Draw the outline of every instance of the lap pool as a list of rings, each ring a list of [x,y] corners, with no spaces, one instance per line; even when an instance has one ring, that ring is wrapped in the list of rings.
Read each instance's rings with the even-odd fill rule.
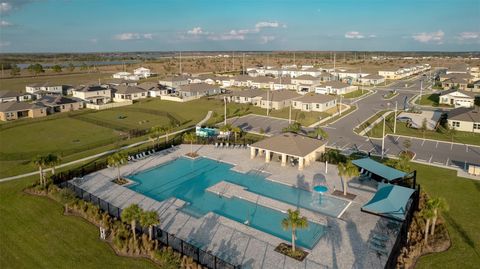
[[[205,158],[198,158],[194,160],[186,158],[180,158],[158,166],[129,176],[129,178],[136,183],[128,187],[133,190],[160,201],[175,197],[189,203],[181,209],[184,212],[195,217],[201,217],[210,211],[241,223],[248,223],[249,226],[285,240],[291,240],[291,232],[282,230],[281,220],[285,217],[284,213],[235,197],[231,198],[222,197],[205,190],[222,181],[228,182],[242,186],[251,192],[290,204],[293,208],[297,206],[336,217],[346,207],[348,202],[329,196],[325,196],[320,199],[311,192],[267,180],[263,175],[254,172],[243,174],[231,170],[232,165]],[[310,221],[309,228],[297,231],[297,245],[312,249],[324,233],[324,226]]]

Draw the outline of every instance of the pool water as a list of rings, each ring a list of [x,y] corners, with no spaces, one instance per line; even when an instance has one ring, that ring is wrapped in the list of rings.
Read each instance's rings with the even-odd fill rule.
[[[186,201],[188,204],[182,208],[182,211],[195,217],[201,217],[210,211],[241,223],[245,223],[254,228],[285,240],[291,240],[291,231],[282,229],[281,221],[287,214],[235,197],[230,199],[206,191],[206,189],[220,182],[224,181],[243,186],[251,192],[287,203],[292,204],[292,208],[298,206],[336,217],[345,207],[348,202],[329,196],[325,196],[319,201],[318,194],[266,180],[263,174],[252,172],[244,174],[231,170],[232,165],[205,158],[198,158],[194,160],[186,158],[178,158],[178,159],[132,175],[128,178],[137,183],[128,188],[160,201],[173,197]],[[297,245],[311,249],[316,244],[324,232],[324,226],[309,221],[309,228],[297,231]]]

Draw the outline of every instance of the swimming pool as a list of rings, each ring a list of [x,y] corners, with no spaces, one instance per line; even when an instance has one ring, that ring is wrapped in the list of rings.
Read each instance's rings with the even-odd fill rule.
[[[243,174],[231,170],[232,165],[205,158],[198,158],[194,160],[186,158],[179,158],[172,161],[132,175],[128,178],[137,183],[128,187],[133,190],[160,201],[173,197],[186,201],[189,204],[182,208],[182,211],[195,217],[200,217],[212,211],[217,214],[248,225],[254,228],[286,240],[291,240],[291,232],[282,230],[280,223],[285,216],[282,212],[261,206],[236,197],[230,199],[210,193],[206,189],[222,181],[228,182],[243,186],[251,192],[287,203],[292,204],[292,208],[298,206],[336,217],[347,205],[346,201],[329,196],[325,196],[320,200],[311,192],[267,180],[259,173],[254,172]],[[297,244],[304,247],[311,248],[316,244],[324,232],[324,226],[310,221],[308,229],[297,231]]]

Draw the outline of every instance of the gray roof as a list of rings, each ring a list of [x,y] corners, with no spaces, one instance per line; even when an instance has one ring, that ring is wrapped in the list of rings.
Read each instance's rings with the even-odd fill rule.
[[[40,83],[36,83],[26,85],[29,87],[51,87],[62,86],[62,84],[53,84],[49,82],[44,82]]]
[[[0,98],[4,98],[17,97],[26,95],[30,95],[29,93],[25,93],[12,91],[0,91]]]
[[[248,90],[233,91],[231,94],[231,96],[248,97],[254,97],[261,96],[265,91],[258,89],[246,89]]]
[[[149,90],[153,88],[157,88],[159,85],[158,83],[154,82],[145,82],[140,84],[139,83],[138,87],[143,89],[145,90]]]
[[[380,75],[376,74],[370,74],[364,77],[361,78],[365,79],[383,79],[384,77]]]
[[[277,102],[282,101],[294,99],[301,97],[301,95],[293,91],[285,90],[278,90],[274,91],[264,92],[261,96],[262,100],[267,100],[267,96],[268,94],[268,99],[271,101]]]
[[[329,102],[336,99],[336,97],[330,95],[316,94],[307,94],[295,100],[305,103],[324,103]]]
[[[130,86],[120,85],[118,86],[113,87],[114,92],[120,94],[127,94],[144,93],[148,91],[140,87],[134,86]]]
[[[301,80],[319,80],[319,78],[314,77],[310,75],[304,74],[306,75],[302,75],[294,78],[292,79]]]
[[[111,90],[108,88],[106,88],[99,85],[90,85],[88,86],[82,86],[78,88],[74,89],[74,91],[87,92],[94,91]]]
[[[336,89],[345,88],[350,86],[351,85],[338,81],[330,81],[322,83],[322,86],[329,86]]]
[[[27,110],[35,108],[40,108],[40,106],[34,104],[23,102],[11,101],[13,102],[8,102],[0,103],[0,112],[9,112],[16,111]]]
[[[479,107],[472,108],[468,108],[462,107],[461,108],[457,108],[449,111],[448,114],[448,119],[451,120],[467,121],[472,122],[480,122],[480,111]]]
[[[313,152],[326,143],[324,141],[312,138],[297,134],[291,133],[285,133],[270,137],[255,143],[251,147],[255,147],[294,156],[300,157],[304,157],[309,154]]]
[[[181,81],[185,81],[189,79],[189,77],[185,76],[173,76],[169,77],[162,79],[158,80],[161,82],[166,81],[172,82]]]
[[[205,83],[192,83],[194,84],[183,85],[178,87],[177,90],[177,91],[190,92],[206,92],[212,89],[219,89],[219,87],[214,85],[212,85]]]
[[[45,96],[35,102],[36,105],[47,106],[53,106],[65,104],[69,104],[74,103],[81,102],[79,99],[61,96]]]
[[[447,89],[449,90],[445,90],[440,93],[440,96],[443,96],[454,92],[458,92],[462,94],[466,95],[472,98],[475,98],[475,96],[480,96],[480,93],[474,92],[466,91],[455,89]]]

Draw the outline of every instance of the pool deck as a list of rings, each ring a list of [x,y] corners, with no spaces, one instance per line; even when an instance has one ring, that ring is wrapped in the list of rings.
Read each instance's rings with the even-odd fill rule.
[[[357,195],[339,218],[331,217],[312,212],[326,227],[325,233],[312,250],[306,250],[310,253],[305,261],[299,262],[274,251],[275,247],[284,240],[229,219],[212,213],[196,218],[179,210],[186,203],[180,199],[172,198],[159,202],[120,185],[111,182],[117,175],[117,169],[109,168],[88,175],[81,179],[76,179],[71,182],[120,208],[125,208],[134,202],[146,210],[155,210],[160,214],[161,228],[214,254],[234,264],[241,264],[243,268],[384,268],[388,256],[380,255],[369,249],[369,240],[374,232],[386,235],[390,238],[386,243],[388,253],[391,249],[398,231],[388,229],[386,225],[387,221],[379,217],[360,211],[361,206],[371,198],[375,192],[374,183],[370,186],[352,180],[349,184],[349,192]],[[328,173],[325,173],[325,164],[317,162],[299,172],[295,167],[283,167],[276,161],[266,164],[259,158],[251,160],[249,149],[218,149],[213,146],[194,146],[194,150],[202,156],[229,163],[234,165],[233,170],[240,172],[258,171],[268,175],[267,179],[304,189],[311,190],[314,186],[322,184],[328,187],[328,193],[342,189],[342,183],[337,174],[336,166],[328,164]],[[121,168],[122,176],[127,176],[175,159],[184,155],[191,150],[188,144],[176,148],[160,152],[142,160],[128,163]],[[239,195],[246,199],[259,199],[266,205],[284,211],[286,204],[250,193],[236,184],[227,195]],[[315,220],[310,215],[308,219]]]

